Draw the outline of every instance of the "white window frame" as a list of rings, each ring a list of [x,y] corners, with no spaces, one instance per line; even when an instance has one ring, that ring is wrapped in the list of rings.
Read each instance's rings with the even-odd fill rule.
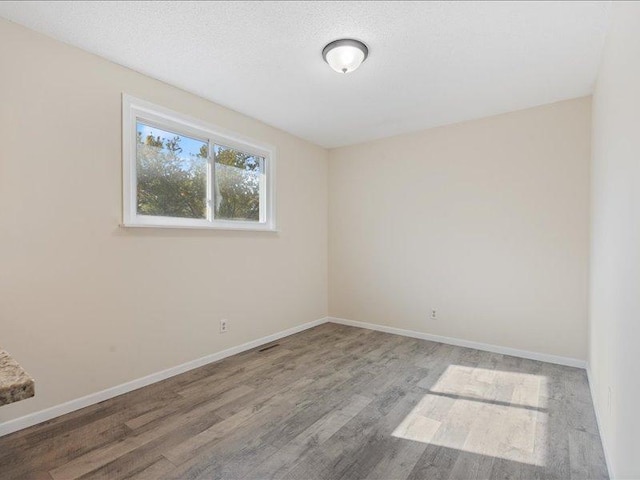
[[[275,214],[275,172],[276,150],[274,146],[258,142],[221,128],[124,93],[122,98],[123,178],[123,227],[189,228],[266,231],[276,231]],[[209,157],[207,163],[207,219],[201,219],[140,215],[137,211],[137,166],[136,155],[137,121],[207,142],[209,146]],[[264,158],[265,184],[261,189],[260,208],[260,221],[224,220],[214,218],[213,197],[211,190],[215,173],[213,151],[214,143]]]

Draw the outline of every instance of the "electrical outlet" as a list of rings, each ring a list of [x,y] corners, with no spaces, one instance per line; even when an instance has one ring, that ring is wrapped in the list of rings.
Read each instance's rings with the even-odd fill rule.
[[[226,319],[221,319],[220,322],[220,333],[226,333],[228,330],[228,320]]]
[[[437,319],[437,311],[436,309],[432,309],[431,312],[431,316],[430,314],[431,319]]]

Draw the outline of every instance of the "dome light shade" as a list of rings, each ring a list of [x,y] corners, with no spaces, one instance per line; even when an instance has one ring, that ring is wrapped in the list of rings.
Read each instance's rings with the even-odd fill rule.
[[[348,73],[357,69],[368,56],[368,47],[363,43],[353,39],[341,39],[332,42],[325,46],[322,52],[322,56],[332,69],[339,73]]]

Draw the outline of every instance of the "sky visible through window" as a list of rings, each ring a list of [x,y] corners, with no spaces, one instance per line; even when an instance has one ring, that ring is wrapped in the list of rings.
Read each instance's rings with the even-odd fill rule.
[[[144,143],[150,134],[155,140],[159,136],[164,141],[173,139],[176,137],[180,138],[179,145],[182,150],[179,154],[179,158],[187,160],[201,153],[201,147],[208,144],[206,142],[173,132],[150,126],[137,121],[137,132]],[[246,155],[244,162],[244,170],[253,170],[260,169],[260,171],[264,171],[263,158],[258,156]],[[213,144],[213,152],[215,156],[226,150],[234,150],[230,148],[221,145]],[[188,164],[185,164],[184,168],[189,168]]]
[[[208,144],[200,140],[194,139],[184,135],[164,130],[159,128],[146,125],[140,122],[137,122],[137,133],[141,136],[143,143],[149,135],[155,138],[159,136],[161,139],[170,140],[176,137],[180,138],[179,144],[182,149],[180,156],[181,158],[188,159],[199,154],[202,146]]]

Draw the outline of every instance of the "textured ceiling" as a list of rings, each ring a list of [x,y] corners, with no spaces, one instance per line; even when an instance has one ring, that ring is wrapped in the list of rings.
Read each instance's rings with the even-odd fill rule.
[[[585,95],[592,93],[608,20],[609,2],[146,2],[0,2],[0,15],[16,22],[256,118],[318,144],[331,148]],[[325,44],[340,37],[353,37],[363,41],[370,47],[370,56],[358,71],[347,75],[336,74],[323,61],[320,53]]]

